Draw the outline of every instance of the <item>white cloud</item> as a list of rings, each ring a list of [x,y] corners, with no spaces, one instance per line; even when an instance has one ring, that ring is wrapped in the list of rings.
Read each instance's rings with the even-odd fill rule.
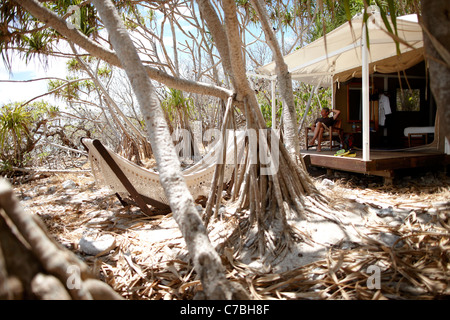
[[[48,64],[45,68],[42,63],[36,59],[34,59],[27,64],[23,59],[16,55],[13,54],[11,64],[11,73],[9,73],[4,64],[3,61],[0,61],[0,80],[28,80],[37,79],[45,77],[54,77],[65,78],[66,74],[66,59],[62,58],[56,58],[52,57],[48,58]],[[21,101],[26,101],[47,92],[47,80],[40,80],[42,81],[24,82],[0,82],[0,105],[12,102]],[[48,97],[43,99],[50,101],[54,101]]]

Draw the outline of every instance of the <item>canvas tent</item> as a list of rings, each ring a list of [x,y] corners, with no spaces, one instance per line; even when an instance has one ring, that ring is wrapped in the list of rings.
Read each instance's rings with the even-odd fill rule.
[[[346,23],[306,46],[284,57],[284,60],[288,66],[292,79],[315,85],[322,79],[321,86],[331,86],[331,80],[343,82],[353,77],[362,77],[362,58],[361,47],[364,35],[364,23],[362,13],[352,18],[351,23]],[[415,14],[397,17],[397,27],[398,37],[405,41],[399,44],[401,55],[397,55],[397,48],[394,40],[388,33],[380,13],[374,9],[369,20],[369,39],[370,43],[369,58],[369,73],[377,72],[388,73],[404,70],[422,61],[424,52],[422,31]],[[275,74],[275,61],[257,69],[259,74],[270,76]]]
[[[313,85],[319,85],[326,88],[337,82],[343,82],[355,77],[362,77],[363,112],[362,127],[363,153],[363,160],[370,161],[369,151],[370,147],[369,142],[370,119],[369,110],[369,74],[376,72],[389,73],[403,71],[415,65],[424,59],[423,33],[415,14],[397,17],[396,22],[398,39],[402,40],[397,43],[389,33],[377,7],[373,6],[368,9],[369,17],[367,21],[368,31],[368,43],[366,39],[365,24],[362,13],[353,17],[350,23],[346,23],[327,34],[323,37],[284,57],[284,60],[288,66],[292,79]],[[258,69],[257,73],[266,77],[275,77],[275,61]],[[392,20],[389,25],[393,26]]]

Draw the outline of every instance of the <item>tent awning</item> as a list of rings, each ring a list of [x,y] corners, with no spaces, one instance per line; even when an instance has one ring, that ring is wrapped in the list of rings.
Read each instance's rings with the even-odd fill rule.
[[[284,57],[285,62],[288,66],[292,79],[315,85],[322,79],[322,86],[330,86],[332,81],[343,82],[353,77],[361,77],[361,46],[363,27],[363,17],[360,13],[352,19],[351,23],[346,23],[306,46]],[[398,37],[408,44],[400,43],[401,56],[397,54],[397,46],[387,30],[379,12],[373,12],[369,27],[370,52],[369,57],[369,72],[391,73],[407,69],[423,60],[424,51],[422,30],[417,21],[417,15],[408,15],[397,18],[397,25]],[[273,62],[257,69],[257,73],[268,76],[275,75],[275,63]]]

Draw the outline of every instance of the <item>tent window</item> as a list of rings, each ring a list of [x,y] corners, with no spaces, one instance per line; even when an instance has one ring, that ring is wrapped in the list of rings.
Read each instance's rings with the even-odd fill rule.
[[[411,89],[403,90],[398,88],[396,94],[396,110],[399,111],[420,111],[420,89]]]

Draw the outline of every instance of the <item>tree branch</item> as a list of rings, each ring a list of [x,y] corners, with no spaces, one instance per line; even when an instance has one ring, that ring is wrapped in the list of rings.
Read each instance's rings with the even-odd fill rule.
[[[69,28],[66,22],[56,14],[43,6],[35,0],[25,0],[17,1],[16,2],[27,10],[27,11],[40,20],[53,28],[70,41],[72,41],[92,55],[105,61],[112,65],[122,68],[122,64],[114,52],[99,45],[91,40],[75,28]],[[189,92],[213,96],[223,99],[225,99],[232,95],[232,91],[223,88],[208,84],[196,82],[171,76],[160,70],[146,66],[145,69],[149,77],[154,80],[162,83],[172,88]]]
[[[252,5],[257,13],[261,23],[263,31],[264,31],[266,40],[273,53],[276,66],[277,79],[280,87],[280,93],[283,99],[284,105],[283,112],[286,142],[288,148],[297,155],[299,154],[300,148],[298,137],[296,130],[297,124],[291,77],[288,70],[288,67],[284,60],[282,53],[275,36],[269,23],[267,13],[263,3],[259,0],[251,0]]]

